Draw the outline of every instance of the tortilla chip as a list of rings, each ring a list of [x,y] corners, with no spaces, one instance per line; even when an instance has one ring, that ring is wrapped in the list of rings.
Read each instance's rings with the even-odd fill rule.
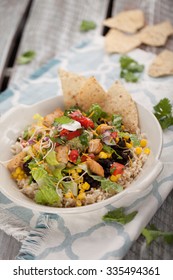
[[[139,129],[138,117],[138,113],[136,105],[131,96],[122,85],[121,83],[117,81],[110,87],[107,94],[107,98],[105,102],[105,104],[103,108],[106,112],[113,114],[119,114],[121,115],[123,119],[123,123],[125,127],[125,129],[129,130],[132,133],[136,133]]]
[[[149,75],[153,77],[157,77],[169,75],[173,75],[173,52],[172,52],[168,50],[164,50],[157,56],[155,58],[149,68],[148,73]]]
[[[85,83],[78,94],[77,94],[75,98],[76,104],[80,107],[85,111],[87,111],[90,107],[92,104],[96,103],[100,105],[102,107],[105,102],[106,98],[106,94],[102,87],[101,87],[97,81],[94,77],[90,77]]]
[[[141,42],[137,35],[126,35],[119,31],[114,29],[110,29],[108,33],[106,34],[105,39],[105,48],[108,53],[119,53],[123,54],[128,52],[137,47],[141,44]]]
[[[173,33],[173,27],[169,21],[165,21],[161,23],[151,26],[147,26],[143,29],[141,31],[138,35],[142,42],[143,43],[150,46],[164,46],[167,40],[168,36],[172,35]]]
[[[144,13],[140,10],[128,10],[130,11],[125,11],[118,14],[114,17],[109,18],[103,21],[103,24],[108,27],[113,28],[115,28],[122,31],[131,33],[135,33],[136,31],[144,26]]]
[[[80,90],[87,80],[87,78],[83,77],[71,72],[68,72],[62,69],[59,69],[58,73],[61,81],[62,89],[64,97],[64,102],[65,108],[68,108],[75,105],[75,101],[74,97],[78,94]]]

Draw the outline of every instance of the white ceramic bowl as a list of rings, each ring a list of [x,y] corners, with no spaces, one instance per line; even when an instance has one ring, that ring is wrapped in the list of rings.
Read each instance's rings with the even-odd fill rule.
[[[62,214],[69,213],[83,213],[89,211],[93,211],[112,203],[116,206],[126,206],[133,200],[144,195],[148,188],[158,175],[162,169],[162,164],[159,159],[162,147],[162,131],[158,122],[154,115],[138,103],[137,105],[141,131],[146,133],[149,143],[152,152],[144,166],[142,171],[127,189],[116,195],[110,198],[97,203],[85,206],[72,208],[60,208],[45,206],[37,204],[19,191],[14,181],[10,178],[10,174],[5,166],[6,162],[12,157],[10,150],[10,146],[14,143],[17,137],[20,133],[28,124],[32,123],[32,118],[35,113],[38,113],[44,116],[48,113],[52,112],[55,108],[59,107],[63,108],[63,100],[62,96],[56,97],[31,106],[21,105],[13,108],[1,117],[0,122],[1,131],[0,144],[1,149],[0,160],[0,190],[4,195],[17,204],[24,207],[41,212]]]

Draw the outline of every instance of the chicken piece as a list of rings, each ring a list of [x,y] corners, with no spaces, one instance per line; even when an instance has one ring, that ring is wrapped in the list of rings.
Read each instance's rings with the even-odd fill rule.
[[[70,147],[61,145],[55,148],[57,161],[63,163],[67,163],[68,161],[68,156],[69,148]]]
[[[89,141],[89,146],[88,151],[89,153],[100,154],[98,153],[102,150],[103,146],[100,140],[101,139],[93,139]]]
[[[102,124],[98,126],[96,130],[96,131],[98,134],[102,134],[107,130],[109,130],[113,127],[111,126],[106,124]]]
[[[54,121],[54,119],[60,117],[64,115],[63,111],[61,109],[57,108],[54,112],[49,114],[45,116],[43,120],[43,124],[48,127],[52,125]]]
[[[17,167],[22,166],[23,160],[26,155],[26,152],[25,151],[21,151],[21,152],[13,157],[7,165],[7,169],[8,168],[10,172],[13,172]]]
[[[94,160],[90,158],[88,158],[86,162],[87,165],[91,172],[93,172],[93,173],[98,175],[104,177],[104,170],[102,166]]]

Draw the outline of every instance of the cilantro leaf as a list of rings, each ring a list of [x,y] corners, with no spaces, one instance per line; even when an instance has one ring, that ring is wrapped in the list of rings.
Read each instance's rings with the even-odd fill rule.
[[[163,130],[164,129],[165,129],[172,125],[173,125],[173,120],[172,107],[169,99],[167,98],[163,98],[165,99],[161,99],[158,104],[157,104],[153,107],[154,111],[154,114],[158,120]]]
[[[30,50],[31,51],[28,51],[24,53],[19,57],[18,56],[17,63],[22,65],[23,64],[27,64],[29,63],[35,58],[36,54],[35,52]]]
[[[88,146],[88,140],[89,142],[88,137],[88,133],[84,132],[79,136],[79,139],[82,145],[86,147]]]
[[[124,212],[124,208],[122,207],[120,208],[118,208],[114,210],[110,211],[102,217],[103,220],[109,222],[116,222],[122,224],[126,224],[133,220],[134,216],[135,217],[137,213],[137,211],[134,211],[128,214],[125,214]]]
[[[72,123],[75,121],[70,118],[66,116],[60,116],[62,117],[55,118],[54,123],[55,125],[60,124],[67,124]]]
[[[113,116],[112,114],[112,125],[116,127],[116,129],[121,130],[122,122],[122,117],[123,116],[119,115],[114,114]]]
[[[88,31],[96,28],[96,23],[93,21],[83,20],[80,25],[80,31],[85,32],[87,32]]]
[[[146,238],[146,242],[148,246],[149,245],[155,240],[160,237],[162,237],[166,243],[171,244],[173,244],[173,232],[166,232],[158,230],[155,226],[151,225],[148,229],[146,228],[145,227],[142,231],[142,235]]]
[[[139,72],[140,73],[142,73],[144,69],[144,65],[139,64],[138,62],[131,58],[125,55],[123,57],[122,55],[119,61],[121,66],[121,68],[120,77],[125,79],[128,82],[137,82],[140,76]]]
[[[101,107],[97,104],[92,104],[87,113],[88,117],[90,118],[95,122],[97,122],[99,118],[106,117],[107,115],[107,113],[103,111]]]

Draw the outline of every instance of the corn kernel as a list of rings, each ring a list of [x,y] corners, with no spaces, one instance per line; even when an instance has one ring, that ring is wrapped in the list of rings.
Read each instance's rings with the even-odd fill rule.
[[[140,147],[136,147],[135,152],[137,155],[140,155],[142,151],[142,148]]]
[[[107,158],[111,158],[112,154],[108,153],[107,154]]]
[[[67,192],[64,196],[65,196],[65,198],[69,199],[67,198],[72,198],[73,196],[71,192]]]
[[[100,152],[99,154],[99,158],[104,159],[106,159],[108,157],[106,153],[104,152]]]
[[[78,168],[76,169],[77,173],[81,173],[82,171],[82,169]]]
[[[130,143],[126,142],[126,147],[130,149],[131,149],[133,145],[131,144],[133,143]]]
[[[115,139],[117,144],[119,141],[119,137],[116,137]]]
[[[121,176],[121,174],[116,174],[118,175],[112,175],[110,176],[110,180],[113,182],[117,182],[118,180]]]
[[[84,192],[80,192],[77,197],[77,199],[82,200],[83,198],[84,200],[86,196]]]
[[[89,185],[86,181],[84,184],[82,184],[81,188],[84,190],[89,190],[90,186],[90,183]]]
[[[145,154],[149,155],[150,153],[150,149],[149,148],[145,148],[144,151]]]
[[[82,205],[82,202],[79,200],[76,201],[76,206],[79,207]]]
[[[144,148],[144,146],[145,148],[147,144],[147,140],[145,139],[141,139],[140,144],[140,146]]]

